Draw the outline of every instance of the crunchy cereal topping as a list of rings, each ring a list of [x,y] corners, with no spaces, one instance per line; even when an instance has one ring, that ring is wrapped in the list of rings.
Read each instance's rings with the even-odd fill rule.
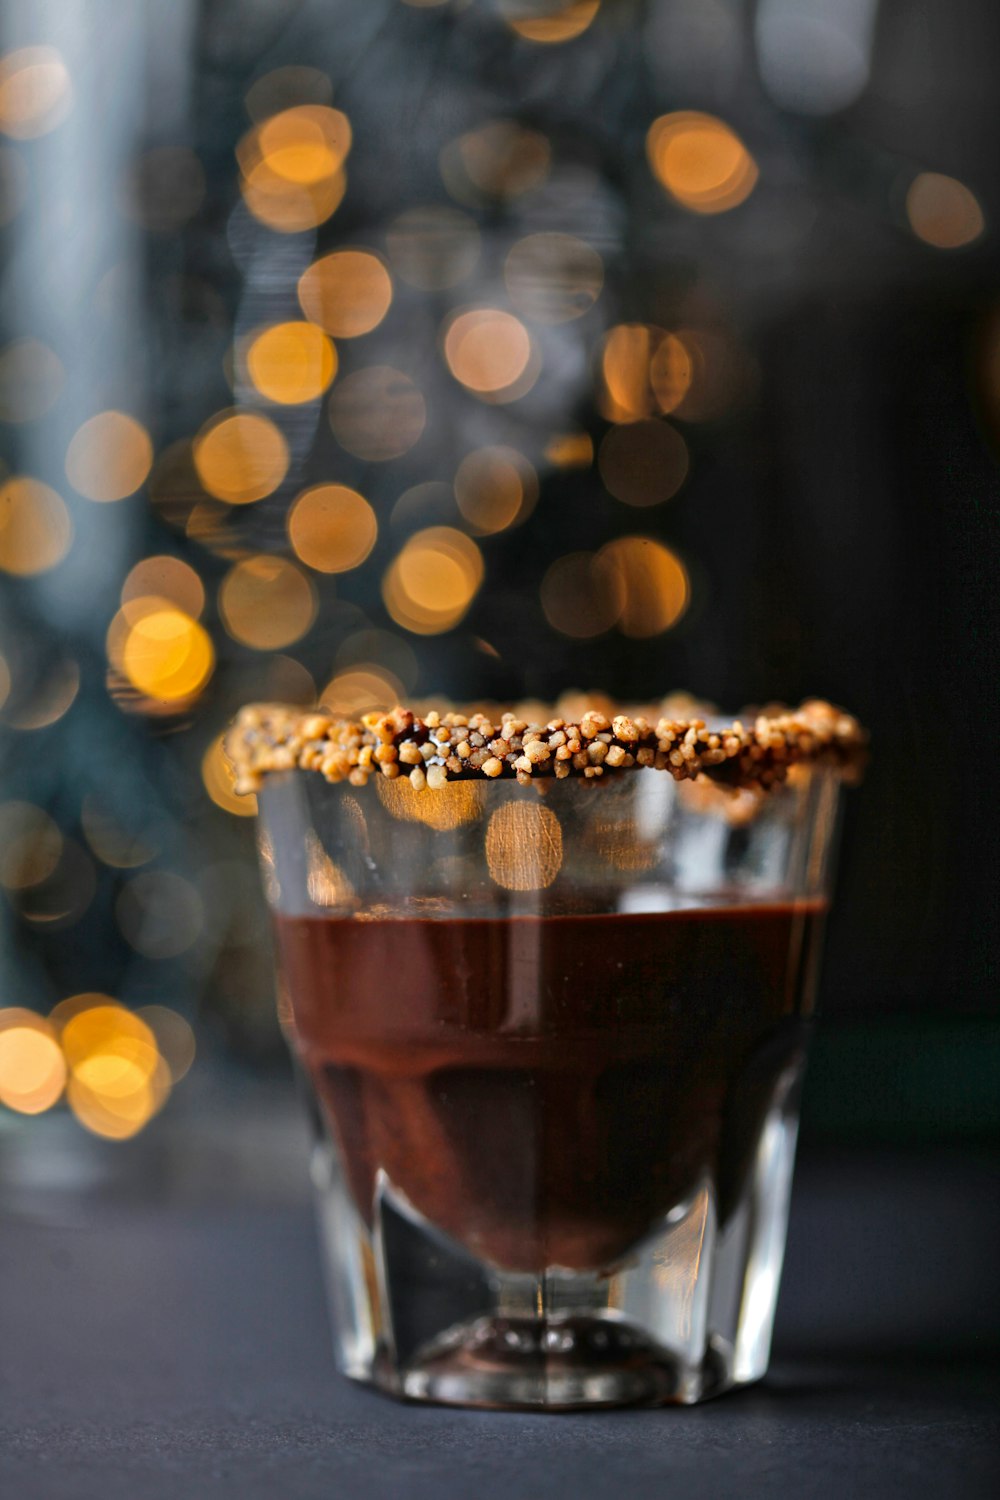
[[[752,722],[708,723],[704,717],[673,717],[654,707],[644,713],[614,711],[612,717],[588,707],[575,723],[556,716],[543,723],[531,723],[507,711],[492,719],[481,713],[425,712],[423,718],[404,708],[366,714],[357,723],[321,710],[303,710],[282,705],[254,704],[242,709],[226,737],[226,749],[235,769],[235,789],[243,794],[257,790],[266,774],[295,768],[318,770],[329,781],[362,786],[372,774],[408,775],[414,789],[438,790],[454,779],[515,777],[523,785],[537,778],[579,776],[593,780],[609,772],[645,766],[667,771],[678,781],[705,775],[729,786],[765,790],[785,780],[790,766],[809,761],[836,765],[845,779],[855,779],[864,760],[867,735],[854,717],[822,700],[808,700],[796,709],[757,715]],[[672,699],[662,706],[677,709]]]

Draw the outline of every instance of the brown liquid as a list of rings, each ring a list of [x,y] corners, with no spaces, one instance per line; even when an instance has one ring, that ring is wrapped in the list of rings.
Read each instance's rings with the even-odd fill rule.
[[[812,903],[705,908],[658,913],[468,919],[278,917],[279,954],[300,1051],[339,1142],[357,1206],[368,1219],[379,1168],[415,1208],[478,1255],[505,1268],[537,1271],[548,1265],[596,1268],[611,1265],[710,1173],[724,1218],[740,1192],[778,1076],[799,1053],[825,905]]]

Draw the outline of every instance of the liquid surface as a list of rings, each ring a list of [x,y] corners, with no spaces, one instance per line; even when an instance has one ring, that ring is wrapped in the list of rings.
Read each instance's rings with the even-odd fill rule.
[[[709,1175],[723,1218],[730,1212],[749,1170],[759,1131],[781,1074],[801,1052],[826,904],[799,902],[644,913],[501,918],[349,917],[277,917],[279,964],[291,1006],[295,1039],[339,1146],[358,1209],[368,1220],[379,1169],[416,1209],[483,1259],[512,1270],[610,1267]]]

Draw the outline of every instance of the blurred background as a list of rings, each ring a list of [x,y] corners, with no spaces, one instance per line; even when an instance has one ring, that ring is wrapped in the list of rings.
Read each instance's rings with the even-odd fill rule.
[[[728,708],[822,694],[852,709],[872,729],[872,767],[850,804],[824,983],[824,1023],[807,1092],[807,1139],[984,1143],[1000,1137],[1000,1028],[994,972],[997,863],[985,771],[996,740],[994,578],[1000,425],[1000,193],[995,168],[1000,9],[983,0],[65,0],[3,0],[0,39],[0,1136],[9,1187],[86,1176],[137,1133],[192,1163],[196,1128],[233,1108],[262,1154],[291,1090],[274,1010],[267,925],[253,860],[252,799],[235,799],[219,738],[240,703],[262,697],[360,710],[430,697],[543,700],[571,687],[648,700],[684,688]]]

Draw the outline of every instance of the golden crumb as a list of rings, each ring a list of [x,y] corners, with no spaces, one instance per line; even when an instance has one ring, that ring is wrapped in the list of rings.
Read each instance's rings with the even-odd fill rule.
[[[704,716],[678,716],[676,697],[643,711],[621,712],[602,697],[599,707],[584,708],[575,721],[555,713],[545,722],[530,722],[512,712],[490,714],[426,711],[422,719],[406,708],[367,714],[358,722],[283,705],[252,704],[241,710],[226,736],[226,750],[234,767],[237,792],[255,792],[266,774],[292,769],[318,770],[329,781],[363,785],[376,771],[389,778],[407,774],[414,789],[437,791],[453,779],[516,778],[522,785],[543,778],[573,775],[595,780],[606,772],[645,767],[666,770],[679,782],[709,775],[716,785],[764,791],[785,781],[792,766],[809,762],[834,765],[846,780],[857,779],[866,754],[867,734],[850,714],[824,701],[811,699],[794,709],[772,708],[768,713],[711,725]],[[706,709],[689,701],[693,713],[704,714]]]

